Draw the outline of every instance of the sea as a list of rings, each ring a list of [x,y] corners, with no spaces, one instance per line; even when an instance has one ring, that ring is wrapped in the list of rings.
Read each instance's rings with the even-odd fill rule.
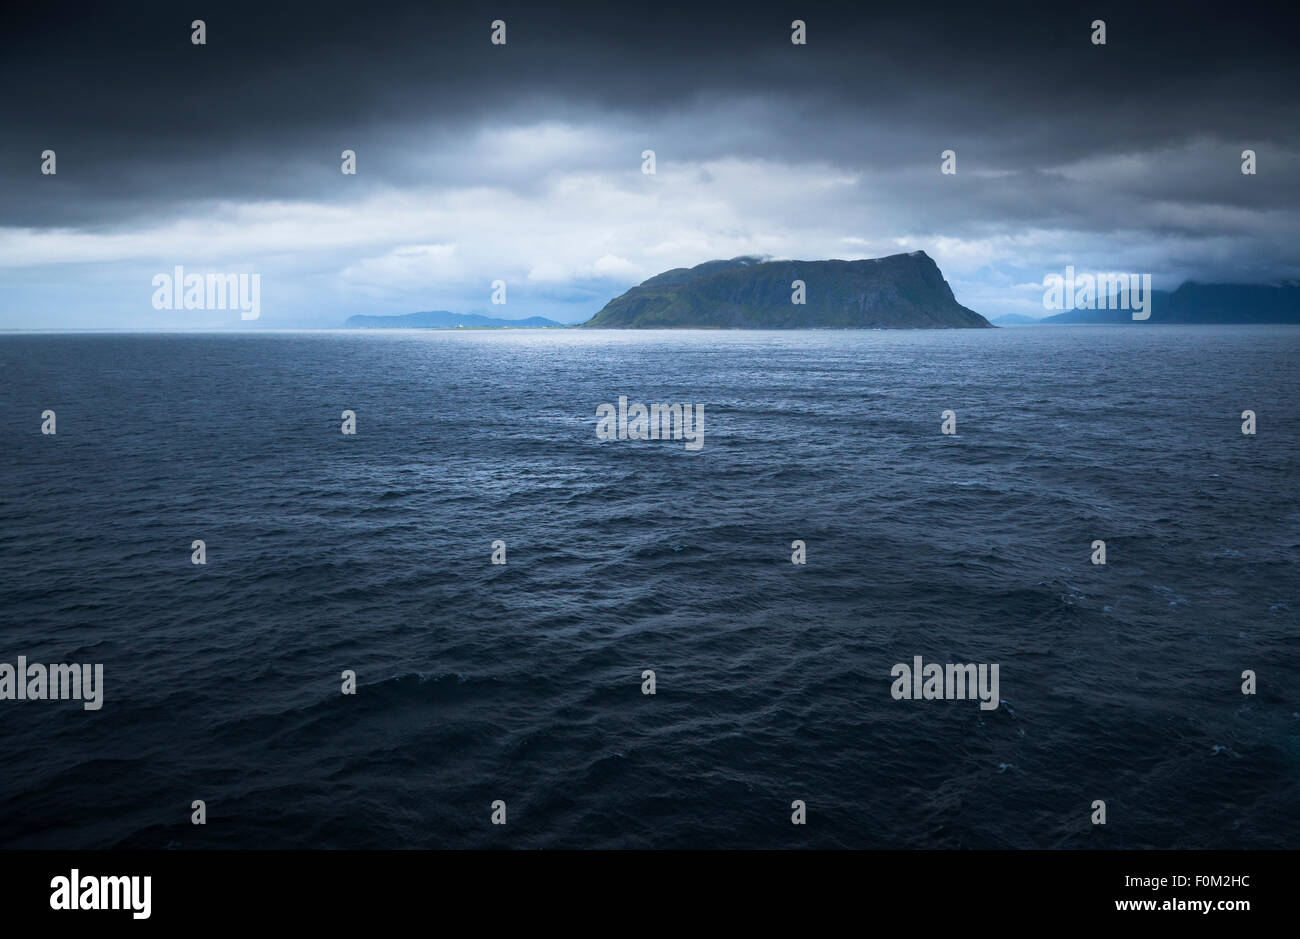
[[[2,334],[0,348],[0,662],[102,664],[102,707],[88,711],[79,700],[0,700],[0,847],[12,849],[441,848],[1060,848],[1300,848],[1300,389],[1300,328],[1132,325],[953,330],[747,332],[540,330]],[[998,665],[997,708],[969,699],[898,699],[893,669],[923,662]],[[600,438],[597,411],[620,401],[702,408],[702,442]]]

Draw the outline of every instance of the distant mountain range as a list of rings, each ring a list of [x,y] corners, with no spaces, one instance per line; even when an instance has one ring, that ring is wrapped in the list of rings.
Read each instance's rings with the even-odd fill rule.
[[[348,318],[344,324],[344,328],[530,328],[561,327],[561,323],[542,317],[535,316],[522,319],[507,319],[474,314],[459,314],[446,311],[428,311],[397,315],[355,315]]]
[[[753,256],[711,261],[689,268],[678,268],[656,275],[611,301],[583,326],[595,328],[722,328],[745,329],[830,328],[943,328],[992,327],[983,316],[959,304],[934,261],[922,251],[869,260],[767,261]],[[804,303],[793,302],[795,280],[803,282]]]
[[[1152,290],[1149,319],[1135,322],[1129,309],[1073,310],[1040,318],[1010,313],[989,320],[958,303],[934,261],[921,251],[869,260],[769,261],[749,256],[713,261],[660,273],[612,300],[583,326],[595,328],[721,328],[748,329],[823,328],[940,328],[1088,324],[1300,324],[1300,283],[1292,281],[1273,285],[1185,283],[1173,291]],[[344,328],[562,328],[564,324],[539,316],[511,319],[438,310],[398,315],[351,315]],[[792,303],[793,282],[803,281],[805,304]]]
[[[1149,320],[1133,321],[1131,310],[1073,310],[1041,318],[1038,323],[1050,325],[1063,324],[1231,324],[1300,323],[1300,283],[1290,282],[1272,285],[1230,284],[1204,284],[1188,281],[1173,291],[1152,290]],[[994,322],[1004,322],[1007,317],[1000,317]]]

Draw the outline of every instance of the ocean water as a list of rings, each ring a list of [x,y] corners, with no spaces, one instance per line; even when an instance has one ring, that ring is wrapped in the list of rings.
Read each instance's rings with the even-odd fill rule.
[[[842,847],[847,848],[1300,848],[1300,507],[1299,328],[1142,326],[942,331],[750,333],[561,331],[0,336],[0,661],[104,663],[104,707],[92,713],[73,701],[0,701],[0,848]],[[998,663],[1001,702],[893,700],[890,669],[919,655],[927,662]],[[595,409],[619,399],[705,405],[704,442],[597,440]],[[192,800],[207,801],[207,825],[190,825]],[[1106,540],[1107,565],[1089,563],[1093,539]],[[57,411],[57,435],[40,434],[43,410]],[[206,540],[207,565],[190,563],[192,540]],[[357,694],[340,694],[342,670],[356,670]],[[794,799],[806,801],[808,825],[790,824]],[[1241,434],[1244,409],[1258,413],[1258,435]],[[342,410],[356,411],[357,435],[340,433]],[[1240,693],[1244,669],[1258,673],[1258,694]],[[489,823],[494,799],[507,803],[507,825]],[[945,409],[957,412],[957,435],[939,433]],[[489,563],[495,539],[507,542],[507,565]],[[1107,802],[1107,825],[1089,823],[1095,799]],[[807,565],[790,563],[794,539],[807,542]],[[657,694],[641,694],[642,670],[656,671]]]

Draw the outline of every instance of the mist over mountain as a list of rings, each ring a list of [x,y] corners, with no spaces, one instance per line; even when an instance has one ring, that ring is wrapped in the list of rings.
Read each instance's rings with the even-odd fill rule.
[[[353,315],[346,320],[343,328],[536,328],[559,327],[564,324],[539,316],[534,316],[521,319],[510,319],[491,317],[480,314],[461,314],[439,310],[396,315]]]
[[[601,328],[721,328],[744,329],[844,328],[988,328],[992,325],[982,316],[958,303],[934,260],[921,251],[868,260],[770,261],[750,256],[711,261],[689,268],[672,269],[649,279],[611,301],[583,326]],[[801,283],[803,302],[797,302]]]
[[[1150,318],[1135,322],[1130,309],[1087,309],[1071,310],[1043,318],[1037,322],[1049,325],[1149,323],[1184,324],[1257,324],[1300,323],[1300,283],[1292,281],[1271,285],[1221,283],[1205,284],[1189,281],[1172,291],[1152,290]]]

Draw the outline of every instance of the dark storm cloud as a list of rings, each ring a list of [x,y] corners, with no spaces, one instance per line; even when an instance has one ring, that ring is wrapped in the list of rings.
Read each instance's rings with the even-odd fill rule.
[[[560,9],[537,4],[133,4],[84,9],[78,4],[36,4],[4,13],[1,31],[3,225],[99,229],[205,200],[340,199],[338,152],[357,148],[366,168],[355,188],[437,183],[535,187],[536,175],[507,173],[438,156],[466,132],[543,119],[584,119],[632,127],[676,126],[671,153],[678,158],[758,157],[793,162],[815,160],[866,172],[925,167],[918,199],[943,181],[932,178],[939,148],[958,148],[964,169],[1012,173],[1015,184],[968,194],[956,217],[997,211],[1008,225],[1087,217],[1093,204],[1042,169],[1092,155],[1150,153],[1203,138],[1295,153],[1296,14],[1251,6],[1084,4],[969,5],[799,3],[567,5]],[[1167,175],[1134,183],[1162,200],[1296,205],[1295,182],[1276,179],[1248,191],[1171,164]],[[32,186],[40,152],[48,146],[59,151],[60,188]],[[508,46],[489,45],[489,23],[499,17],[508,22]],[[1106,19],[1109,44],[1097,48],[1087,41],[1090,22]],[[790,21],[808,22],[808,46],[789,44]],[[207,21],[208,45],[190,45],[190,20]],[[595,151],[572,157],[598,167],[613,156]]]
[[[193,7],[172,2],[105,5],[34,3],[0,13],[0,326],[195,326],[194,321],[150,306],[152,277],[173,267],[262,274],[267,325],[336,325],[351,313],[484,308],[490,282],[509,280],[512,313],[581,321],[626,287],[665,269],[743,253],[790,257],[868,257],[920,248],[933,254],[961,300],[983,313],[1042,311],[1040,278],[1059,269],[1149,271],[1161,288],[1189,279],[1266,281],[1300,276],[1300,124],[1296,119],[1298,13],[1263,5],[814,3],[458,4],[203,3]],[[1245,177],[1238,168],[1243,148],[1258,151],[1259,175]],[[40,152],[57,150],[58,177],[40,176]],[[939,173],[940,151],[958,151],[958,176]],[[508,45],[489,43],[491,21],[507,20]],[[658,176],[640,173],[642,149],[657,151]],[[340,174],[342,149],[357,151],[358,175]],[[791,20],[807,22],[808,45],[790,44]],[[1106,20],[1107,45],[1089,42],[1092,20]],[[207,45],[190,44],[194,18],[206,21]]]

